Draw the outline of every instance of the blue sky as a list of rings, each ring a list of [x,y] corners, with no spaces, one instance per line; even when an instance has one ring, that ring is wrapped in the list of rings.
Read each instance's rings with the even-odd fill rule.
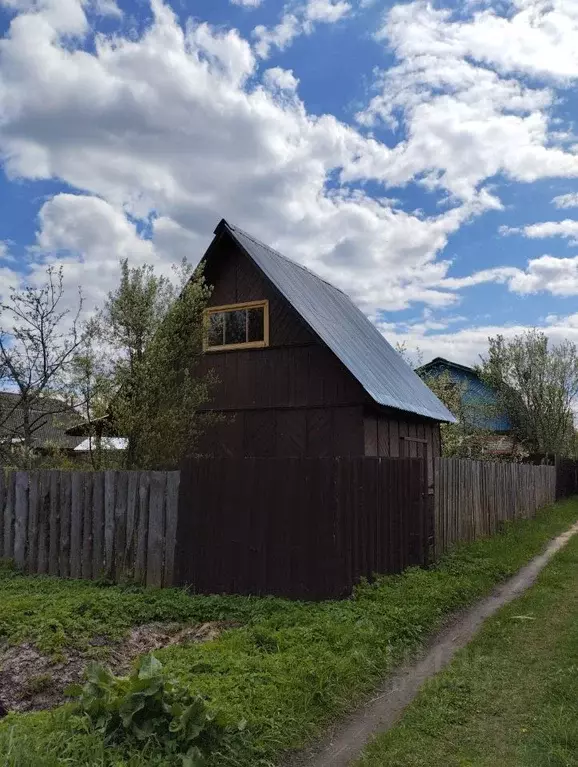
[[[0,0],[0,292],[20,283],[40,281],[47,263],[62,263],[71,300],[79,283],[92,311],[116,282],[119,258],[154,264],[162,272],[184,256],[195,262],[201,256],[220,217],[227,218],[345,289],[392,341],[404,341],[426,359],[438,355],[473,364],[494,333],[514,334],[534,326],[544,327],[553,340],[578,339],[578,101],[578,4],[569,0],[469,0],[463,3],[383,2],[376,0],[216,0],[160,2],[109,0]]]

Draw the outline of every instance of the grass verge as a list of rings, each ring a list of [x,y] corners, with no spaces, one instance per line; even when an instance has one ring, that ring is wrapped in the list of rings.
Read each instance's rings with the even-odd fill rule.
[[[578,681],[578,539],[576,535],[541,573],[535,585],[524,595],[502,609],[486,623],[474,641],[459,653],[447,669],[428,682],[396,727],[376,740],[366,751],[358,765],[365,767],[466,767],[567,767],[578,764],[578,699],[576,692]]]
[[[56,620],[58,643],[88,643],[91,632],[119,636],[130,624],[151,620],[188,620],[236,619],[245,624],[204,645],[174,646],[157,653],[167,671],[192,690],[204,696],[233,720],[246,719],[247,727],[225,751],[214,754],[209,763],[215,767],[273,765],[285,751],[304,745],[337,715],[352,707],[382,676],[442,624],[447,615],[467,605],[518,570],[552,538],[578,519],[578,501],[572,500],[543,511],[534,520],[517,522],[493,538],[458,548],[429,571],[414,569],[360,586],[350,601],[296,604],[285,600],[218,597],[192,597],[178,591],[163,592],[109,587],[6,574],[0,581],[0,601],[8,595],[9,611],[2,614],[2,633],[13,641],[31,639],[53,650],[50,623]],[[152,741],[137,750],[104,747],[100,739],[64,708],[53,712],[8,716],[0,726],[0,761],[7,767],[56,767],[62,765],[85,765],[89,767],[139,767],[170,764]]]

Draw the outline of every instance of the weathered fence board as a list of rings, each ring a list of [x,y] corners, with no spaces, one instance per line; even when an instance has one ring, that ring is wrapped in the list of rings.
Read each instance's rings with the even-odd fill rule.
[[[464,459],[437,458],[435,462],[435,548],[437,557],[455,543],[471,541],[496,533],[501,523],[507,520],[533,517],[539,508],[554,502],[556,497],[556,471],[554,467],[511,463],[502,463]]]
[[[179,487],[179,472],[126,472],[6,471],[0,468],[0,557],[14,560],[17,566],[27,573],[47,573],[55,576],[89,579],[109,578],[117,581],[134,580],[140,583],[158,586],[169,586],[173,583]]]

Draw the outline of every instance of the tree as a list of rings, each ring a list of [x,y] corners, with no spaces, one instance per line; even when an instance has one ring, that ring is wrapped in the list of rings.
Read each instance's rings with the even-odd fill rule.
[[[501,334],[489,339],[489,350],[479,369],[480,376],[497,394],[499,403],[509,416],[518,440],[532,453],[570,455],[575,447],[575,437],[573,409],[578,393],[578,355],[576,345],[567,340],[557,344],[550,344],[548,338],[543,332],[532,330],[507,341]]]
[[[200,270],[194,272],[185,260],[178,269],[175,282],[155,275],[152,266],[130,267],[125,259],[121,264],[121,280],[118,288],[109,294],[108,300],[99,320],[103,342],[109,342],[116,355],[114,367],[115,392],[110,404],[110,414],[118,434],[129,439],[124,461],[127,468],[175,468],[182,458],[194,453],[198,435],[210,418],[198,412],[200,406],[208,400],[213,379],[211,375],[198,375],[196,368],[202,352],[203,314],[210,291]]]
[[[456,423],[440,423],[442,456],[450,457],[488,458],[487,443],[491,432],[487,427],[487,421],[496,414],[496,405],[490,402],[471,397],[466,383],[454,380],[447,371],[434,374],[428,371],[419,371],[423,358],[421,350],[417,349],[414,356],[418,366],[415,370],[424,382],[457,419]],[[414,367],[406,343],[397,343],[396,349],[410,366]]]
[[[30,466],[34,456],[35,434],[49,421],[71,413],[63,396],[67,376],[75,353],[86,335],[80,321],[83,301],[80,290],[72,308],[65,308],[62,270],[49,266],[46,271],[46,282],[38,288],[28,286],[21,290],[12,290],[7,300],[0,304],[0,388],[13,392],[14,396],[5,399],[0,412],[0,449],[12,459],[15,454],[14,445],[17,444],[23,466]]]

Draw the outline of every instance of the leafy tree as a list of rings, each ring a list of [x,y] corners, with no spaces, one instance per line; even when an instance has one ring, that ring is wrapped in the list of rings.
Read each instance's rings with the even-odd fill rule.
[[[489,350],[487,356],[483,357],[479,372],[483,380],[496,391],[500,405],[508,413],[517,437],[530,453],[572,454],[576,445],[573,410],[578,394],[578,352],[575,344],[567,340],[559,344],[550,344],[547,337],[542,331],[532,330],[508,340],[501,335],[489,338]]]
[[[75,354],[87,333],[80,320],[83,302],[81,291],[71,309],[65,306],[62,270],[49,266],[46,271],[46,281],[39,287],[28,286],[21,290],[12,290],[6,300],[0,304],[0,388],[13,393],[12,397],[4,397],[0,406],[0,451],[2,460],[30,467],[35,459],[35,436],[47,422],[57,423],[60,417],[70,422],[71,411],[64,398],[65,384]]]
[[[198,412],[199,407],[208,400],[213,379],[211,375],[198,375],[196,368],[202,352],[203,314],[210,291],[200,271],[195,271],[184,261],[177,270],[174,282],[165,277],[155,275],[152,266],[130,267],[125,259],[121,264],[121,280],[118,288],[110,293],[105,307],[99,318],[101,339],[111,346],[116,356],[114,367],[115,393],[110,404],[110,414],[118,434],[129,439],[125,457],[126,468],[175,468],[183,457],[194,453],[198,436],[210,417]]]
[[[422,351],[418,349],[413,357],[419,366],[415,369],[424,382],[443,403],[457,419],[457,423],[441,423],[440,427],[442,456],[450,457],[488,458],[487,443],[492,433],[487,427],[487,420],[496,414],[496,406],[491,402],[473,398],[469,395],[466,382],[456,382],[447,371],[434,374],[428,371],[419,370],[423,359]],[[396,344],[396,349],[410,366],[414,368],[406,343]]]

